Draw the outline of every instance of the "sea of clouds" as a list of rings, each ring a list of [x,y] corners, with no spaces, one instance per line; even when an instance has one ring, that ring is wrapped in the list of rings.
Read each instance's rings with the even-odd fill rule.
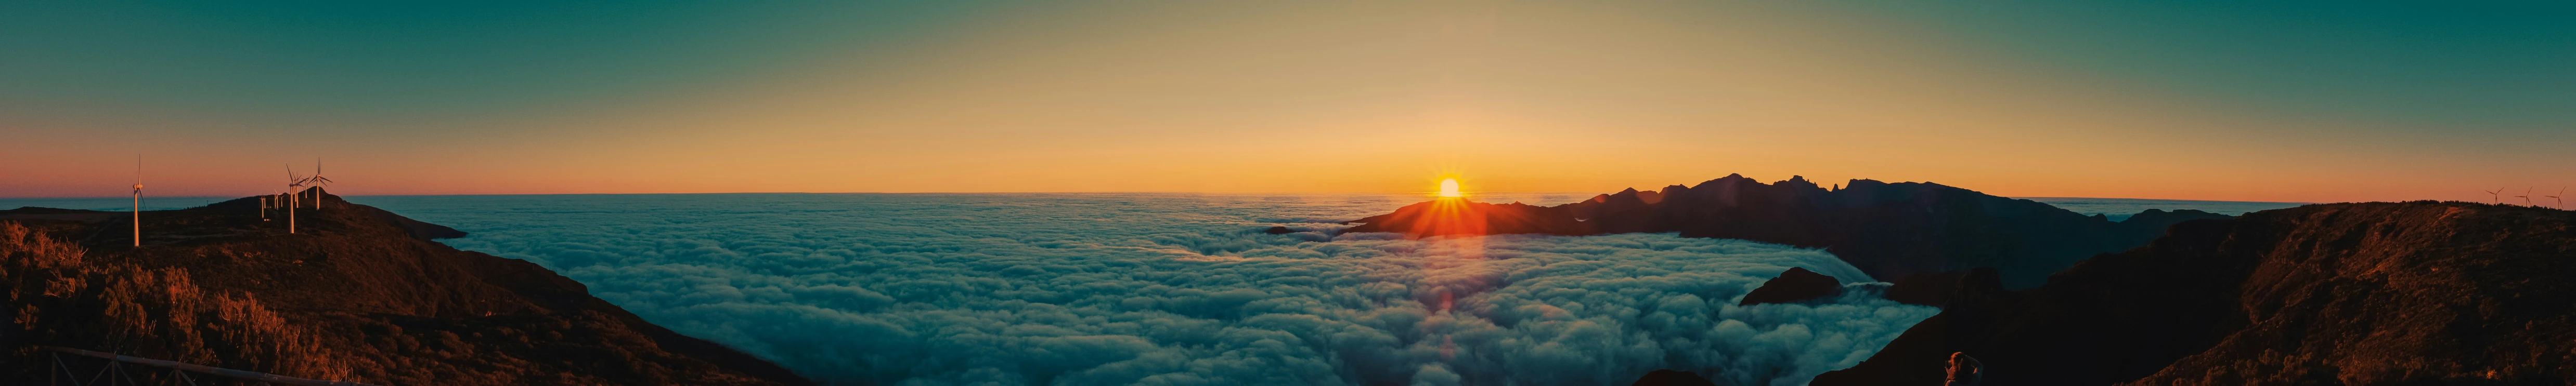
[[[1118,385],[1348,384],[1483,385],[1625,384],[1654,369],[1688,370],[1738,385],[1799,385],[1820,372],[1852,366],[1937,309],[1892,303],[1860,290],[1825,304],[1735,306],[1742,295],[1789,267],[1803,267],[1855,283],[1871,279],[1825,252],[1752,242],[1642,234],[1575,237],[1526,235],[1410,240],[1390,233],[1333,235],[1343,220],[1385,212],[1418,197],[1371,195],[1024,194],[962,195],[832,194],[358,197],[354,200],[474,233],[449,245],[534,261],[589,285],[592,293],[678,332],[719,341],[832,384],[947,385]],[[1559,203],[1580,195],[1520,197],[1534,203]],[[1300,232],[1276,236],[1260,230],[1282,225]]]

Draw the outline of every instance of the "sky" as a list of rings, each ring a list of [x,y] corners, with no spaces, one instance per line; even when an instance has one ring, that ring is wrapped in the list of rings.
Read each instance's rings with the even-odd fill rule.
[[[323,161],[336,193],[361,195],[750,192],[1424,192],[1455,176],[1472,192],[1596,192],[1692,183],[1735,173],[1762,179],[1929,181],[2002,195],[2310,202],[2434,199],[2488,201],[2487,189],[2552,191],[2576,182],[2576,37],[2576,5],[2166,2],[1648,2],[1450,1],[1396,2],[580,2],[164,4],[108,2],[0,2],[0,197],[125,196],[139,154],[148,191],[164,195],[246,195],[279,191],[289,166],[305,173]]]

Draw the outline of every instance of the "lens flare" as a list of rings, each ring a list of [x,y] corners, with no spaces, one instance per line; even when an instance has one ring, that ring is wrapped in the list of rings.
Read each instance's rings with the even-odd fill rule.
[[[1463,197],[1458,181],[1453,178],[1443,180],[1440,184],[1440,190],[1438,194],[1441,197]]]

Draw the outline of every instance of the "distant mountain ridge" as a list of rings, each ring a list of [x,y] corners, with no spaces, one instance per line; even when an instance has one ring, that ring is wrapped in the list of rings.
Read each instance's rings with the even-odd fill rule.
[[[0,277],[11,316],[0,320],[0,363],[41,363],[32,346],[59,346],[308,378],[380,384],[495,385],[560,384],[679,385],[808,385],[809,381],[777,365],[715,343],[674,333],[588,294],[584,285],[530,262],[459,250],[428,240],[465,234],[317,192],[323,207],[302,209],[294,216],[297,234],[287,234],[283,212],[261,222],[257,196],[188,209],[144,212],[143,246],[130,248],[129,213],[30,208],[0,211]],[[36,368],[0,367],[0,378],[42,379]]]
[[[1690,186],[1674,185],[1652,192],[1630,189],[1576,203],[1546,207],[1518,204],[1434,201],[1410,205],[1387,214],[1351,221],[1359,224],[1345,232],[1397,232],[1415,236],[1522,234],[1586,235],[1616,233],[1677,232],[1684,237],[1740,239],[1825,249],[1879,280],[1894,280],[1908,275],[1966,271],[1979,267],[1996,267],[2008,288],[2037,287],[2048,275],[2096,254],[2115,252],[2146,244],[2172,224],[2197,219],[2222,219],[2230,216],[2193,210],[2149,210],[2115,223],[2100,215],[2088,216],[2039,202],[1990,195],[1966,189],[1925,182],[1888,183],[1858,178],[1831,190],[1799,177],[1766,184],[1736,174]]]

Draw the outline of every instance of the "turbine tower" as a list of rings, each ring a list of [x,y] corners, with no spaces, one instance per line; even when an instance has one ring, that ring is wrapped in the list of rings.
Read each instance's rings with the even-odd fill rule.
[[[137,171],[135,177],[135,182],[132,186],[133,190],[133,209],[132,213],[133,237],[133,242],[132,247],[139,248],[140,244],[139,206],[140,192],[143,186],[140,182],[140,175],[142,171],[142,161],[140,155],[137,156]]]
[[[2526,202],[2525,206],[2531,206],[2530,195],[2532,188],[2527,187],[2525,195],[2516,196],[2514,197],[2523,198]]]
[[[2565,209],[2563,198],[2567,189],[2562,186],[2562,191],[2555,195],[2549,195],[2544,197],[2556,199],[2556,208],[2561,209]]]
[[[326,186],[332,181],[321,175],[321,160],[317,157],[316,164],[316,173],[305,179],[305,184],[316,186]],[[322,192],[317,191],[313,193],[313,198],[317,211],[322,209]]]
[[[289,218],[289,226],[290,234],[296,234],[296,222],[295,209],[301,201],[299,188],[304,185],[304,179],[297,176],[292,172],[291,165],[287,165],[287,173],[288,179],[287,190],[289,195],[294,195],[298,198],[288,200],[284,208]]]

